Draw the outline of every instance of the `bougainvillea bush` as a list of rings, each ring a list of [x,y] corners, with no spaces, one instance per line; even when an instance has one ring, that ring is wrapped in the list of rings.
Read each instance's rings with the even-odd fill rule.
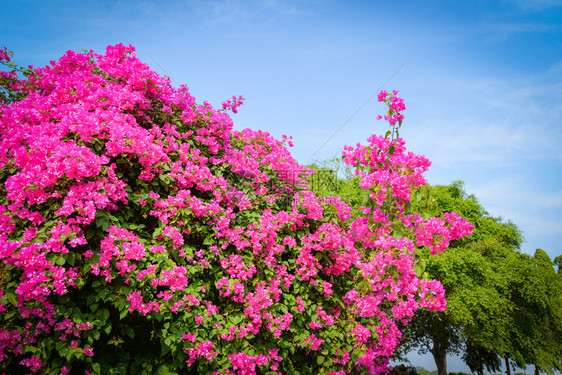
[[[228,110],[235,112],[244,98],[234,97],[217,110],[207,103],[198,104],[185,86],[177,88],[135,57],[133,46],[109,46],[104,54],[68,52],[45,68],[25,69],[26,78],[10,70],[7,49],[0,57],[9,70],[1,72],[5,91],[12,94],[0,106],[0,261],[0,369],[7,373],[66,374],[70,373],[135,374],[205,373],[214,374],[339,374],[384,372],[402,334],[398,327],[405,324],[417,308],[445,309],[444,291],[439,281],[423,279],[423,268],[416,264],[415,249],[430,248],[432,252],[444,251],[450,240],[469,234],[471,225],[453,212],[434,217],[414,212],[409,203],[425,182],[422,174],[430,164],[426,158],[405,151],[403,140],[390,133],[369,138],[367,146],[346,147],[344,157],[363,179],[362,186],[372,198],[356,215],[342,199],[315,197],[305,179],[312,171],[298,165],[285,146],[292,144],[289,138],[278,141],[264,131],[234,130]],[[378,100],[388,104],[387,120],[397,128],[402,124],[403,101],[393,93],[381,92]]]

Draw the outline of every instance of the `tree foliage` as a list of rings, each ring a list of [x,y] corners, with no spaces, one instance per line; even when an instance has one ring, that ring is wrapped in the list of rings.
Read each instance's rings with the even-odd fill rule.
[[[422,351],[430,351],[438,362],[440,357],[450,353],[462,354],[463,359],[472,371],[481,374],[486,370],[497,373],[501,367],[501,358],[506,358],[522,368],[532,364],[548,372],[559,369],[562,347],[560,337],[562,306],[560,280],[556,281],[553,265],[546,253],[539,249],[534,257],[518,252],[523,239],[522,234],[512,222],[490,216],[474,197],[465,193],[459,181],[447,186],[425,187],[437,210],[454,210],[474,225],[473,235],[452,242],[448,251],[435,257],[427,258],[427,270],[430,276],[440,280],[446,289],[447,309],[443,312],[418,311],[414,320],[408,327],[408,335],[412,338],[411,345],[416,346]]]
[[[23,78],[8,72],[10,93],[0,105],[0,343],[0,368],[9,373],[36,372],[48,374],[85,373],[121,374],[218,373],[372,373],[384,372],[401,336],[400,329],[420,307],[441,310],[445,307],[441,283],[424,276],[413,253],[419,247],[430,253],[443,252],[450,242],[470,233],[470,225],[456,214],[422,215],[410,204],[425,182],[422,174],[430,164],[424,157],[408,153],[397,133],[405,106],[395,93],[380,92],[378,99],[388,105],[387,117],[396,128],[385,136],[370,136],[368,146],[346,147],[344,161],[355,169],[368,198],[364,206],[355,210],[338,198],[316,196],[302,177],[311,171],[297,164],[285,147],[289,140],[278,141],[264,131],[236,130],[226,110],[235,111],[244,98],[234,97],[217,110],[207,103],[197,104],[185,86],[175,88],[134,56],[134,47],[109,46],[104,54],[68,52],[58,61]]]

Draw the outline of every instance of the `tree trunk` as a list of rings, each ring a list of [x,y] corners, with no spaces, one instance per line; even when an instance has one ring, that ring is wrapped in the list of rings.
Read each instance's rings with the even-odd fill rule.
[[[535,365],[534,375],[539,375],[539,369],[537,365]]]
[[[506,375],[511,375],[510,364],[509,366],[509,361],[508,357],[505,357],[506,373]]]
[[[446,351],[435,343],[434,344],[430,351],[432,354],[434,358],[437,367],[438,375],[447,375],[447,368]]]

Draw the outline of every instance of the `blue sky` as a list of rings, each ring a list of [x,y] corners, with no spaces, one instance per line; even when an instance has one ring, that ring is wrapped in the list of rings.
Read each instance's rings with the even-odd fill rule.
[[[410,150],[428,157],[433,163],[427,175],[430,184],[446,184],[460,178],[491,214],[511,220],[523,230],[526,241],[521,250],[530,253],[540,247],[552,257],[562,254],[562,0],[449,1],[317,1],[313,0],[121,1],[5,1],[0,1],[0,43],[14,51],[17,64],[43,66],[70,50],[93,49],[100,54],[108,44],[133,44],[138,57],[179,84],[186,83],[199,102],[207,100],[216,106],[233,95],[244,95],[248,100],[233,117],[236,128],[264,129],[279,138],[283,133],[294,137],[293,156],[302,164],[338,156],[345,144],[365,143],[370,133],[386,133],[386,125],[374,118],[385,109],[372,96],[378,89],[399,90],[407,105],[402,133]],[[367,101],[360,111],[351,117]]]

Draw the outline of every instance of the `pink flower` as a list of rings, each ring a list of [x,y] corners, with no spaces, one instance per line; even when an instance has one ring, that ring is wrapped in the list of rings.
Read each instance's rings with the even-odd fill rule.
[[[84,354],[87,356],[94,356],[93,348],[89,347],[84,347]]]
[[[182,340],[187,340],[193,342],[195,342],[195,340],[197,336],[196,334],[187,333],[182,336]]]
[[[314,329],[321,328],[322,326],[322,324],[315,321],[313,321],[309,323],[310,328]]]

